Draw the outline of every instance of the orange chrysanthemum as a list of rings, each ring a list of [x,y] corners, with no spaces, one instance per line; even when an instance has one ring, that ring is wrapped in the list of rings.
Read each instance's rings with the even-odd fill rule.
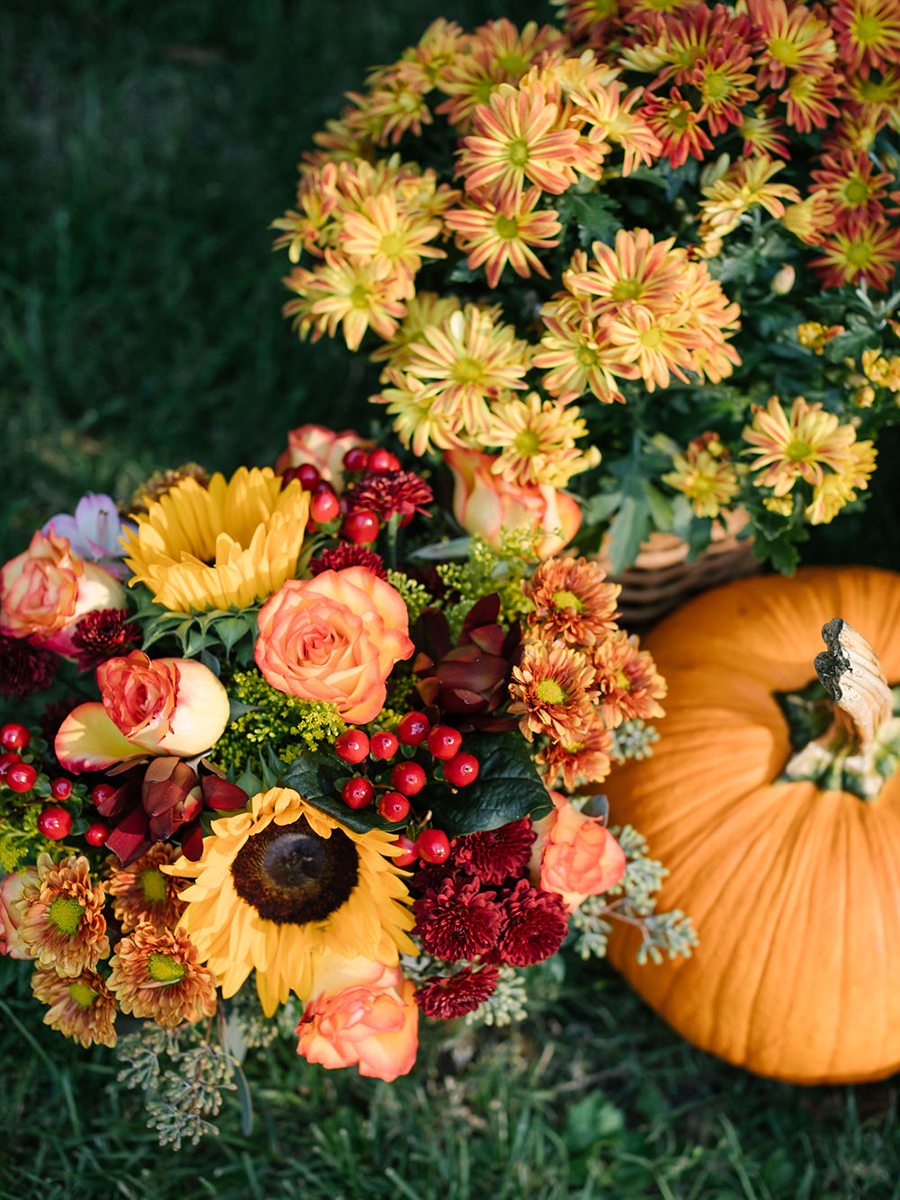
[[[348,213],[344,219],[340,237],[342,251],[357,264],[373,268],[377,278],[390,281],[394,286],[393,297],[404,300],[415,294],[414,280],[424,258],[446,258],[446,252],[428,244],[441,232],[441,223],[415,211],[402,211],[395,194],[384,193],[364,201],[359,212]]]
[[[625,721],[636,719],[648,720],[665,715],[658,701],[666,696],[666,682],[656,669],[655,663],[650,653],[639,649],[639,638],[635,635],[630,636],[623,630],[618,630],[592,649],[592,662],[595,672],[594,685],[598,701],[601,720],[608,729],[616,728]]]
[[[775,497],[785,496],[799,479],[818,486],[823,482],[826,467],[839,474],[847,460],[847,454],[855,439],[855,429],[849,424],[842,425],[836,415],[826,411],[820,403],[808,404],[802,396],[794,400],[789,414],[785,413],[778,396],[772,396],[766,407],[756,406],[751,426],[743,430],[743,437],[750,445],[744,453],[757,455],[751,469],[763,473],[754,481],[757,486],[771,488]]]
[[[519,208],[527,180],[553,194],[561,194],[577,181],[576,168],[580,160],[578,149],[579,134],[576,130],[561,126],[559,106],[546,100],[543,87],[536,83],[527,88],[518,89],[503,83],[491,97],[490,104],[477,107],[473,118],[471,134],[463,139],[456,174],[463,176],[465,191],[475,195],[483,194],[500,210],[511,215]]]
[[[604,639],[616,625],[616,604],[622,586],[607,581],[605,572],[597,563],[581,558],[549,558],[540,563],[531,577],[523,582],[523,593],[532,603],[533,609],[528,616],[528,623],[539,638],[548,643],[559,639],[573,647],[589,647]]]
[[[25,885],[19,903],[24,916],[17,932],[28,953],[42,966],[53,968],[60,975],[74,977],[86,970],[93,971],[101,959],[108,956],[110,948],[103,911],[105,896],[102,884],[92,882],[87,857],[71,855],[55,866],[48,854],[40,854],[37,863],[39,883]]]
[[[844,69],[851,74],[860,73],[867,77],[871,68],[882,72],[891,64],[900,63],[900,11],[895,0],[837,0],[829,14]]]
[[[590,691],[594,681],[594,672],[585,654],[563,646],[548,646],[542,642],[530,642],[525,645],[521,661],[512,671],[509,692],[513,702],[509,709],[510,714],[521,715],[519,729],[528,741],[532,741],[535,735],[548,735],[551,739],[568,745],[579,742],[592,723]]]
[[[198,950],[184,929],[160,931],[145,923],[116,945],[108,985],[123,1012],[151,1020],[165,1028],[195,1022],[203,1016],[213,1016],[216,1010],[216,976],[212,970],[200,965]]]
[[[691,502],[691,506],[696,516],[716,518],[722,509],[730,504],[739,490],[738,476],[735,467],[729,460],[728,452],[716,433],[710,432],[690,441],[684,455],[676,455],[673,460],[673,471],[661,476],[662,481],[685,495]]]
[[[586,783],[601,782],[611,771],[611,759],[614,746],[612,733],[596,718],[580,736],[578,740],[571,743],[552,742],[541,748],[536,757],[537,764],[541,770],[545,785],[550,789],[554,788],[560,781],[569,792]]]
[[[880,291],[886,291],[900,260],[900,229],[891,226],[884,220],[872,221],[859,221],[853,228],[822,239],[821,247],[822,255],[810,261],[810,266],[818,271],[825,287],[838,287],[863,281]]]
[[[534,211],[540,199],[541,191],[535,186],[522,196],[519,206],[511,214],[500,210],[488,201],[468,203],[464,208],[449,210],[444,215],[446,226],[457,234],[457,246],[468,255],[467,265],[471,270],[484,265],[489,287],[496,288],[506,263],[510,264],[520,277],[528,278],[533,271],[547,279],[548,272],[532,248],[552,248],[560,243],[555,236],[562,228],[555,210]]]
[[[178,896],[185,885],[183,881],[162,872],[159,867],[173,863],[180,855],[180,850],[168,843],[157,843],[144,855],[126,867],[120,867],[118,859],[112,856],[109,861],[110,875],[105,885],[107,893],[113,897],[114,916],[121,926],[123,933],[128,933],[141,924],[148,924],[159,933],[175,926],[185,906]]]
[[[565,487],[572,476],[598,464],[601,452],[594,446],[583,452],[575,446],[576,440],[587,435],[587,427],[577,408],[552,401],[542,400],[538,393],[531,392],[523,399],[498,400],[493,406],[486,440],[492,447],[499,447],[501,451],[490,470],[516,486],[542,485],[557,488]]]
[[[706,152],[713,149],[713,145],[701,125],[701,114],[683,97],[678,89],[673,87],[667,97],[652,95],[648,97],[642,109],[641,115],[660,142],[663,156],[667,157],[672,167],[682,166],[690,156],[703,160]]]
[[[763,41],[763,48],[757,60],[759,65],[758,87],[783,88],[788,72],[829,71],[836,56],[831,27],[804,4],[792,4],[789,8],[784,0],[748,0],[747,6],[755,32]]]
[[[51,967],[38,965],[33,973],[31,984],[34,997],[49,1007],[43,1019],[44,1024],[79,1043],[84,1049],[96,1043],[112,1047],[116,1045],[117,1037],[114,1026],[116,1012],[115,999],[100,976],[94,972],[85,970],[74,976],[63,976]]]
[[[404,306],[398,295],[396,281],[382,276],[373,261],[366,264],[352,261],[342,254],[325,249],[325,264],[312,271],[297,267],[283,281],[288,289],[298,293],[298,299],[289,301],[283,307],[283,314],[294,318],[292,325],[303,339],[311,333],[314,342],[326,334],[334,338],[339,326],[350,351],[356,350],[369,328],[383,338],[390,338],[396,332],[398,320],[404,315]]]
[[[821,156],[822,169],[811,171],[811,177],[815,182],[810,189],[811,194],[819,194],[836,223],[853,229],[863,222],[875,222],[884,216],[884,203],[888,198],[888,188],[894,184],[894,177],[888,172],[875,173],[872,161],[866,153],[845,148],[834,153]]]

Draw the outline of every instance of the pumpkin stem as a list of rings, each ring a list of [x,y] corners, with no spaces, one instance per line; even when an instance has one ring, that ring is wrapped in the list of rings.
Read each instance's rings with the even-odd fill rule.
[[[823,627],[822,633],[827,649],[815,657],[814,665],[818,678],[833,702],[831,722],[822,734],[810,741],[793,755],[784,768],[782,778],[815,780],[822,789],[847,791],[870,801],[879,794],[884,782],[897,769],[897,755],[900,744],[900,721],[893,716],[894,697],[873,649],[862,635],[841,618],[834,618]]]

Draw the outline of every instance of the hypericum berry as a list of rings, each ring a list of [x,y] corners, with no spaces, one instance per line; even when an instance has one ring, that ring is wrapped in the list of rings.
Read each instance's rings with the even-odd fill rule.
[[[342,535],[348,540],[357,545],[371,543],[376,540],[380,529],[380,523],[376,513],[369,509],[359,509],[349,514],[345,519],[341,528]]]
[[[342,464],[345,470],[352,472],[360,472],[366,469],[369,457],[366,451],[361,447],[353,447],[345,453],[342,459]]]
[[[50,783],[50,792],[53,798],[57,800],[64,800],[68,799],[72,792],[72,783],[69,779],[62,777],[54,778]]]
[[[429,863],[440,863],[445,861],[450,853],[450,842],[447,834],[438,829],[430,828],[422,831],[416,839],[415,845],[420,857]]]
[[[410,808],[409,800],[403,795],[396,791],[390,791],[381,795],[378,804],[378,811],[381,816],[388,821],[397,822],[404,820],[408,815]]]
[[[401,465],[399,459],[389,451],[383,448],[377,448],[369,454],[367,464],[367,470],[374,473],[382,473],[394,470],[399,470]]]
[[[32,789],[37,779],[37,772],[31,764],[19,761],[10,765],[5,777],[5,783],[9,788],[18,793],[25,793]]]
[[[109,800],[117,790],[115,786],[107,783],[99,783],[93,787],[90,794],[92,800],[95,805],[99,805]]]
[[[370,755],[379,760],[386,760],[391,758],[396,754],[399,747],[398,738],[391,732],[383,731],[374,734],[370,740]]]
[[[361,776],[346,780],[342,787],[341,794],[343,799],[348,806],[354,809],[362,808],[370,803],[374,794],[373,784],[368,778]]]
[[[7,723],[0,728],[0,747],[4,751],[22,751],[26,749],[31,739],[31,734],[25,726],[17,723]]]
[[[368,755],[370,748],[370,741],[366,733],[362,730],[354,728],[346,729],[335,741],[334,746],[336,754],[344,761],[354,765],[363,761]]]
[[[64,838],[70,833],[72,825],[72,817],[66,809],[58,806],[49,806],[42,811],[37,820],[38,831],[45,837],[51,840],[59,840]]]
[[[392,857],[392,862],[399,867],[405,867],[416,861],[418,857],[418,851],[416,847],[416,843],[406,835],[401,834],[394,840],[394,844],[401,847],[402,853]]]
[[[93,822],[89,826],[84,835],[86,841],[91,845],[97,847],[103,846],[106,842],[110,833],[110,827],[102,822]]]
[[[410,711],[401,718],[396,731],[397,737],[403,745],[418,746],[425,740],[431,727],[431,723],[426,715],[419,711]]]
[[[340,511],[340,504],[338,498],[332,490],[324,491],[314,493],[311,500],[309,512],[311,517],[315,522],[324,524],[336,518]]]
[[[454,757],[459,750],[462,742],[462,735],[457,729],[444,725],[436,725],[428,732],[427,741],[428,748],[434,757],[443,760],[448,760]]]
[[[463,752],[457,754],[444,764],[444,776],[449,783],[457,787],[465,787],[476,781],[479,771],[479,760],[471,754]]]
[[[418,794],[424,786],[426,781],[426,774],[423,767],[419,764],[414,762],[399,762],[392,768],[390,778],[392,787],[407,797]]]
[[[319,484],[321,477],[319,471],[312,463],[303,463],[293,469],[295,473],[295,477],[299,479],[304,490],[312,491]]]
[[[0,780],[5,781],[10,768],[21,761],[20,756],[11,751],[0,754]]]

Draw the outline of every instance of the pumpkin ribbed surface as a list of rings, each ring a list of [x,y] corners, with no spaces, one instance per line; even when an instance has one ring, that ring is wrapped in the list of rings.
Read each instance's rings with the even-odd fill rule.
[[[693,918],[701,942],[690,958],[638,966],[634,958],[640,935],[616,923],[609,958],[656,1011],[684,1037],[707,1051],[763,1075],[804,1083],[861,1081],[880,1078],[900,1069],[900,775],[891,778],[871,803],[844,792],[820,791],[812,782],[774,782],[791,754],[787,722],[773,693],[799,690],[816,677],[812,662],[823,647],[821,628],[836,615],[848,622],[873,646],[889,683],[900,682],[900,575],[867,568],[808,568],[789,579],[781,576],[743,580],[700,596],[663,622],[643,641],[670,687],[652,758],[618,767],[609,781],[609,802],[617,824],[630,823],[648,838],[649,852],[670,870],[657,903],[661,910],[680,908]]]

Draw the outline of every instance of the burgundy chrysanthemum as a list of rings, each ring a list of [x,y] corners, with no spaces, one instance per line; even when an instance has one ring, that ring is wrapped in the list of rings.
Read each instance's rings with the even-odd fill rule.
[[[497,957],[510,966],[530,966],[549,958],[559,949],[566,935],[568,915],[561,897],[533,887],[525,880],[520,880],[502,900],[502,909],[506,920],[500,932],[497,948]]]
[[[396,470],[363,475],[345,495],[350,512],[364,508],[373,511],[383,520],[387,520],[396,512],[405,526],[417,511],[429,515],[426,506],[433,501],[433,489],[419,476],[411,471]]]
[[[370,570],[380,578],[386,580],[387,576],[383,560],[379,555],[363,546],[358,546],[348,542],[340,542],[336,547],[322,550],[319,555],[310,559],[309,566],[311,573],[315,576],[326,570],[340,570],[353,566],[360,566]]]
[[[491,891],[481,892],[478,879],[461,882],[451,877],[444,880],[438,891],[431,890],[415,902],[416,931],[426,952],[447,961],[470,959],[491,949],[495,944],[502,922],[501,912],[495,902],[495,894]]]
[[[20,700],[51,685],[55,677],[57,658],[50,652],[33,647],[26,640],[0,634],[0,694]]]
[[[78,653],[78,665],[81,671],[91,670],[108,659],[128,652],[126,647],[140,639],[139,630],[133,625],[128,623],[128,612],[124,609],[104,609],[88,612],[79,620],[72,635],[72,642]]]
[[[478,968],[466,967],[456,974],[444,977],[436,976],[428,977],[413,996],[423,1012],[429,1017],[437,1019],[452,1019],[473,1011],[489,998],[496,987],[499,975],[498,967],[488,965]]]
[[[461,837],[455,841],[453,847],[453,866],[468,874],[479,876],[484,884],[497,884],[512,876],[521,875],[529,860],[536,835],[527,817],[498,828]]]

